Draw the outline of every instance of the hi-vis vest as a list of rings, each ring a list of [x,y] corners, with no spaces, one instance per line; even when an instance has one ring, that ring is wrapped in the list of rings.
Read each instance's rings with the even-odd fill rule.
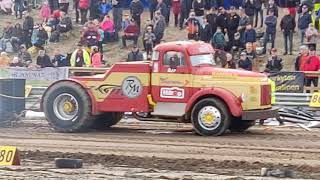
[[[269,79],[268,80],[268,81],[271,85],[271,103],[272,105],[275,104],[276,100],[275,96],[276,86],[275,82],[273,80]]]

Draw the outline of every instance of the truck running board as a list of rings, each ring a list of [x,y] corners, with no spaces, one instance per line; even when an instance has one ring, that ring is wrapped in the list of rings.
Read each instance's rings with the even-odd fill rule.
[[[179,123],[183,122],[182,119],[182,117],[167,117],[153,116],[149,114],[148,115],[144,117],[136,113],[132,113],[133,117],[137,119],[138,120],[143,121],[147,121],[164,122],[175,122]]]

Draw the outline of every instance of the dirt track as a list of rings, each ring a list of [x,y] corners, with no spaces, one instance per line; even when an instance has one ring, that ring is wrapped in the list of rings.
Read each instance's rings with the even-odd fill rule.
[[[0,128],[0,145],[15,145],[22,151],[21,156],[25,167],[43,164],[42,168],[48,166],[52,168],[52,160],[57,157],[69,157],[82,158],[89,167],[93,167],[99,164],[104,167],[115,167],[124,166],[130,169],[122,171],[127,172],[133,168],[151,169],[157,171],[163,170],[168,172],[177,171],[190,171],[194,173],[200,173],[239,176],[258,176],[262,167],[281,167],[285,166],[297,172],[297,178],[309,178],[320,179],[320,130],[309,132],[297,128],[279,127],[274,128],[260,127],[254,127],[249,132],[241,134],[230,134],[220,137],[201,137],[194,134],[189,125],[170,123],[154,123],[133,121],[129,119],[110,129],[102,132],[91,131],[93,132],[74,134],[61,134],[51,131],[44,121],[26,121],[18,123],[15,128]],[[0,175],[6,175],[10,172],[15,172],[15,169],[0,169]],[[23,172],[30,174],[32,169],[27,170],[22,168]],[[192,178],[197,177],[193,173]]]

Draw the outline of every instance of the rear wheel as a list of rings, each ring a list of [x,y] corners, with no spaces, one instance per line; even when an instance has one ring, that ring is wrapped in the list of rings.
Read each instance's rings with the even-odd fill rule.
[[[122,119],[123,113],[117,112],[108,112],[95,116],[94,121],[92,125],[92,128],[95,129],[104,129],[112,126],[115,125]]]
[[[43,98],[43,106],[44,112],[49,123],[56,131],[61,132],[76,132],[85,130],[89,127],[92,122],[91,101],[85,89],[84,89],[79,85],[73,82],[61,82],[52,86],[48,91]]]
[[[195,130],[197,134],[205,136],[216,135],[214,136],[222,135],[227,129],[230,125],[231,116],[227,107],[225,103],[219,99],[215,98],[206,98],[196,103],[191,113],[191,121]]]
[[[255,120],[249,120],[251,121],[246,120],[242,120],[239,118],[233,118],[230,125],[229,130],[232,132],[243,132],[245,131],[251,127],[255,125]]]

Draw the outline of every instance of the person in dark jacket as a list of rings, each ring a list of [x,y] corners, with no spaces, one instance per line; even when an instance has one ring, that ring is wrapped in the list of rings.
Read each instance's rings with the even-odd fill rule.
[[[267,64],[266,65],[265,72],[272,73],[281,71],[283,67],[282,60],[283,62],[282,58],[278,57],[277,53],[277,49],[276,48],[272,48],[271,52],[271,56],[268,60]]]
[[[18,54],[19,62],[22,62],[20,63],[24,64],[24,66],[28,67],[32,62],[32,58],[30,53],[28,52],[26,47],[25,45],[21,45],[20,48],[20,50]]]
[[[203,0],[194,0],[193,2],[193,6],[192,4],[195,14],[195,15],[198,20],[201,26],[202,22],[202,18],[204,15],[204,9],[205,11],[204,7],[205,5]]]
[[[260,19],[261,23],[260,28],[264,27],[263,26],[263,16],[262,1],[264,0],[256,0],[255,3],[255,22],[254,27],[256,28],[258,25],[258,18],[260,14]]]
[[[63,67],[70,66],[70,62],[68,62],[67,58],[65,58],[67,57],[61,54],[59,49],[56,49],[54,52],[54,56],[52,60],[52,65],[53,63],[55,67]]]
[[[66,16],[64,12],[61,12],[61,19],[58,25],[57,26],[57,30],[61,33],[65,33],[72,30],[73,29],[72,25],[72,21],[70,17]]]
[[[163,0],[163,1],[165,4],[167,8],[167,12],[166,16],[163,17],[165,17],[165,21],[168,27],[170,18],[171,7],[172,5],[171,0]]]
[[[252,62],[247,56],[245,52],[241,52],[239,61],[238,62],[238,68],[243,69],[248,71],[252,71]]]
[[[50,67],[54,67],[54,66],[51,61],[49,56],[45,53],[45,50],[39,50],[39,54],[36,61],[36,65],[40,68]]]
[[[308,6],[307,5],[303,5],[302,8],[302,13],[299,18],[298,21],[298,26],[300,34],[300,43],[302,46],[303,42],[304,44],[305,32],[308,27],[311,22],[312,24],[312,20],[311,15],[308,10]]]
[[[126,0],[111,0],[112,8],[113,21],[114,23],[115,31],[118,32],[121,30],[121,25],[123,13],[123,9],[125,5]]]
[[[16,23],[13,29],[12,30],[11,43],[14,49],[14,51],[18,51],[20,46],[23,42],[23,31],[22,27],[20,23]]]
[[[22,19],[23,12],[24,8],[23,3],[25,1],[21,0],[14,0],[14,8],[16,19]],[[19,16],[18,14],[19,12]]]
[[[200,40],[205,42],[208,43],[210,42],[212,35],[212,29],[209,23],[208,22],[206,17],[203,17],[203,23],[201,26],[200,24],[199,37]]]
[[[168,13],[168,8],[166,3],[164,2],[162,1],[164,0],[157,0],[158,3],[156,7],[156,11],[160,11],[162,16],[165,17],[166,22],[167,24],[167,21],[166,16],[167,18],[169,11]]]
[[[234,40],[234,36],[235,34],[238,30],[239,25],[240,17],[236,12],[235,6],[234,8],[233,5],[230,9],[230,17],[228,18],[227,25],[227,33],[229,41],[229,45],[228,46],[232,47],[233,45]]]
[[[136,45],[134,46],[133,46],[132,50],[128,55],[127,61],[129,62],[134,61],[143,61],[143,55],[139,50],[139,49]]]
[[[44,26],[39,26],[39,31],[38,31],[36,43],[33,45],[41,49],[43,49],[43,47],[42,47],[46,42],[48,39],[48,35],[44,28],[42,27]]]
[[[271,41],[272,47],[273,49],[275,45],[276,29],[277,22],[277,18],[278,17],[274,16],[274,12],[271,9],[265,20],[266,27],[266,31],[264,35],[264,41],[263,43],[264,49],[263,53],[266,53],[266,46],[270,39]]]
[[[255,29],[252,28],[252,24],[250,23],[248,23],[246,27],[246,29],[244,33],[244,44],[247,44],[248,42],[251,43],[255,43],[256,41],[256,33]]]
[[[100,17],[99,8],[100,0],[90,0],[89,7],[90,14],[89,15],[90,19],[99,19]]]
[[[165,17],[161,15],[161,12],[160,11],[156,11],[155,14],[153,22],[154,28],[153,26],[154,33],[156,37],[155,44],[156,45],[160,43],[164,35],[164,33],[166,26]]]
[[[280,24],[280,28],[283,33],[284,41],[284,48],[285,50],[284,55],[286,55],[289,51],[289,55],[292,55],[293,39],[293,32],[295,28],[296,25],[294,17],[291,15],[289,9],[286,14],[281,20]]]
[[[245,45],[245,33],[247,24],[251,23],[248,21],[250,21],[248,16],[245,13],[243,9],[242,8],[239,12],[240,19],[239,20],[239,25],[238,29],[240,36],[240,44],[243,48]]]
[[[130,12],[132,17],[139,28],[140,30],[141,22],[141,15],[143,12],[143,5],[140,0],[133,0],[130,5]]]
[[[273,11],[275,16],[278,17],[278,7],[275,3],[274,0],[269,0],[269,2],[267,8],[267,13],[265,14],[269,14],[269,11],[272,10]]]
[[[149,5],[150,19],[152,20],[154,16],[154,12],[155,13],[158,2],[157,0],[149,0],[148,3],[149,1]]]
[[[216,24],[217,20],[217,16],[218,18],[216,10],[213,8],[212,7],[206,16],[206,18],[212,29],[211,30],[212,34],[214,34],[216,32],[217,28],[217,22]]]
[[[228,15],[223,7],[219,7],[219,11],[217,19],[217,26],[221,28],[222,31],[225,35],[226,31],[227,23],[226,23],[228,20]]]
[[[243,7],[247,16],[249,17],[251,23],[253,23],[253,19],[255,14],[255,10],[256,10],[255,4],[253,0],[245,0],[245,3]]]
[[[190,11],[192,8],[192,0],[180,0],[180,4],[181,8],[180,10],[181,10],[180,14],[179,23],[180,30],[182,30],[184,25],[185,20],[189,17]]]
[[[28,14],[27,14],[24,21],[23,20],[23,24],[22,28],[24,33],[24,42],[27,48],[31,47],[32,46],[31,39],[33,31],[34,23],[34,21],[32,17]]]

